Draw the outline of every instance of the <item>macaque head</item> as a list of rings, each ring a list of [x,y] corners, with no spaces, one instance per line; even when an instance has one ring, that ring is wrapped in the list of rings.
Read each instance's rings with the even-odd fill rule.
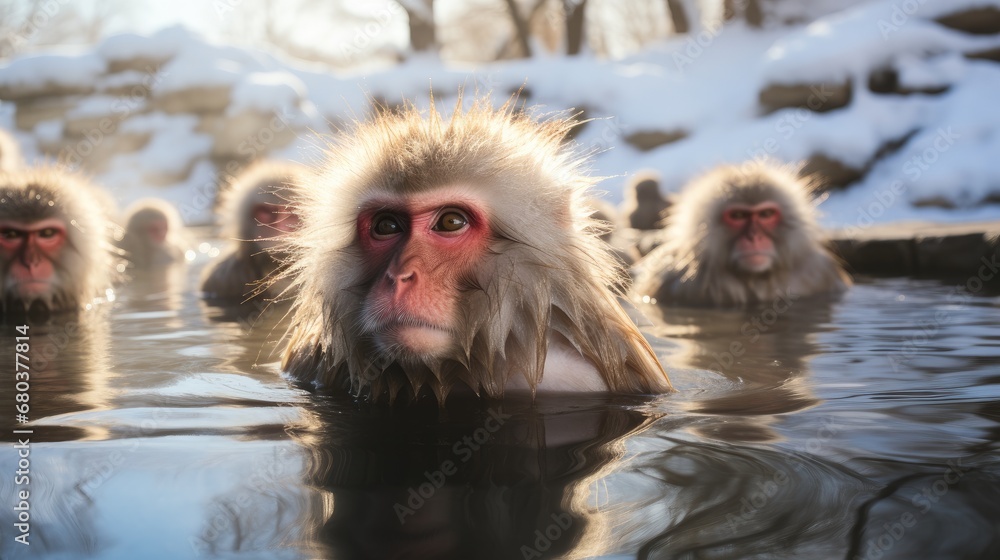
[[[126,220],[125,235],[135,237],[143,247],[161,247],[177,234],[176,230],[182,227],[181,220],[173,206],[167,202],[155,199],[143,199],[134,203],[126,213]]]
[[[106,246],[107,224],[107,203],[102,194],[78,177],[51,169],[29,169],[24,171],[0,174],[0,262],[3,268],[3,293],[5,302],[21,302],[26,306],[35,301],[40,301],[52,309],[68,308],[85,303],[107,285],[110,257]]]
[[[259,230],[254,238],[259,246],[264,249],[271,249],[275,247],[281,237],[295,230],[299,222],[298,216],[289,205],[277,202],[259,202],[252,207],[251,214],[252,221],[246,222],[247,227],[255,224]]]
[[[560,120],[537,122],[507,106],[497,112],[484,100],[446,120],[432,108],[426,117],[414,108],[383,114],[339,137],[321,174],[298,190],[297,212],[303,222],[291,237],[294,250],[288,275],[294,277],[299,294],[284,365],[292,375],[321,387],[337,385],[376,399],[403,392],[413,396],[428,387],[441,401],[457,383],[477,392],[499,397],[513,376],[533,389],[540,381],[550,341],[560,340],[596,366],[611,390],[633,392],[669,390],[669,382],[644,339],[624,313],[610,288],[622,272],[598,232],[605,228],[593,218],[585,197],[594,180],[580,172],[581,161],[562,142],[573,122]]]
[[[225,195],[222,214],[226,222],[226,235],[240,241],[246,256],[266,251],[278,258],[283,254],[281,248],[287,234],[295,230],[299,221],[298,216],[289,204],[289,189],[302,180],[306,169],[294,163],[269,161],[255,163],[234,179]]]
[[[8,266],[5,288],[18,299],[31,300],[48,295],[61,280],[57,274],[56,264],[59,260],[67,239],[66,222],[59,218],[49,218],[33,221],[9,220],[0,220],[0,256]]]
[[[695,305],[738,306],[769,301],[789,292],[802,296],[839,293],[851,284],[850,278],[824,244],[824,237],[818,225],[809,181],[799,178],[795,168],[750,160],[740,165],[720,166],[693,180],[679,194],[669,215],[663,243],[639,262],[632,293],[645,301],[669,302]]]
[[[183,223],[174,206],[166,201],[158,199],[142,199],[132,204],[126,213],[124,234],[118,245],[123,250],[133,266],[139,268],[156,267],[184,260],[184,254],[186,242],[183,232]]]
[[[685,231],[684,238],[691,239],[691,232],[703,231],[692,248],[703,262],[713,261],[712,270],[727,270],[738,276],[764,276],[793,269],[801,257],[815,250],[818,227],[815,222],[813,207],[809,199],[810,188],[795,175],[794,170],[767,164],[752,162],[739,166],[722,166],[691,182],[680,195],[680,200],[672,213],[671,238]]]

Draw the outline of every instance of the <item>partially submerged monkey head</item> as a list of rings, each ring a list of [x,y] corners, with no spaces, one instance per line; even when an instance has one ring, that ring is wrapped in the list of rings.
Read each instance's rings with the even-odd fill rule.
[[[114,272],[114,261],[108,242],[111,201],[102,192],[79,176],[52,168],[33,168],[0,174],[0,264],[2,268],[4,305],[42,303],[51,310],[65,310],[88,304],[95,298],[105,294]]]
[[[678,196],[663,234],[665,242],[638,264],[639,274],[633,289],[634,294],[653,298],[662,303],[673,302],[700,305],[740,305],[770,301],[789,292],[797,297],[840,292],[850,284],[849,278],[824,244],[808,184],[796,176],[793,169],[760,162],[749,162],[739,166],[721,166],[692,181]]]
[[[623,310],[610,288],[622,274],[607,245],[597,237],[602,225],[591,219],[584,198],[595,180],[581,171],[583,161],[562,143],[573,121],[555,119],[539,122],[515,110],[512,102],[495,111],[482,99],[468,111],[459,108],[447,119],[432,108],[425,118],[415,108],[380,115],[338,138],[318,179],[298,190],[302,228],[293,234],[291,268],[299,292],[283,368],[299,379],[323,387],[343,387],[374,399],[431,390],[441,402],[456,385],[495,398],[509,389],[604,390],[639,393],[669,391],[670,383],[651,348]]]

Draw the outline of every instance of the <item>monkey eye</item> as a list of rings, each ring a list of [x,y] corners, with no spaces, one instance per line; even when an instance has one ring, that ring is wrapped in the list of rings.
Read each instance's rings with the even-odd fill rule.
[[[20,231],[15,229],[2,229],[0,232],[0,236],[4,239],[17,239],[21,238],[24,234]]]
[[[766,208],[761,210],[757,213],[760,218],[765,219],[770,218],[776,215],[776,210],[772,208]]]
[[[402,233],[403,229],[402,225],[396,216],[386,214],[376,216],[372,223],[371,230],[372,236],[378,239],[383,239],[397,234]]]
[[[44,228],[38,231],[38,236],[41,238],[53,238],[58,234],[58,230],[56,228],[48,227],[49,228]]]
[[[441,232],[457,232],[468,226],[468,220],[466,216],[458,211],[450,210],[442,213],[437,222],[432,229]]]
[[[743,209],[731,209],[726,211],[725,216],[728,221],[735,222],[740,222],[748,220],[750,217],[750,211]]]

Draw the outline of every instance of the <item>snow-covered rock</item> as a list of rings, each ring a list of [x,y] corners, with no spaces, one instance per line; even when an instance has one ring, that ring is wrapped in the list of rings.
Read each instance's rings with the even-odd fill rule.
[[[466,99],[489,92],[498,106],[517,91],[537,115],[581,113],[590,121],[576,129],[575,143],[593,156],[593,173],[610,178],[601,185],[609,202],[621,202],[624,177],[644,168],[659,171],[666,191],[677,191],[686,181],[716,165],[762,158],[807,164],[838,187],[822,205],[827,224],[844,226],[901,219],[960,220],[1000,218],[1000,168],[993,163],[1000,150],[1000,114],[995,101],[1000,78],[1000,37],[985,21],[1000,4],[1000,0],[873,0],[866,2],[815,3],[813,14],[783,0],[769,3],[780,21],[804,19],[807,23],[751,29],[739,23],[672,38],[624,60],[599,60],[590,55],[500,62],[473,68],[449,66],[432,56],[418,55],[393,68],[337,75],[296,67],[265,53],[209,43],[182,28],[167,29],[150,36],[126,34],[109,38],[87,52],[24,55],[0,66],[0,126],[14,130],[29,161],[57,160],[97,175],[125,205],[144,196],[158,196],[177,202],[187,223],[209,222],[220,183],[260,157],[288,158],[308,163],[319,160],[324,141],[315,134],[331,134],[350,120],[367,118],[374,104],[428,106],[431,90],[441,111],[450,111],[463,89]]]

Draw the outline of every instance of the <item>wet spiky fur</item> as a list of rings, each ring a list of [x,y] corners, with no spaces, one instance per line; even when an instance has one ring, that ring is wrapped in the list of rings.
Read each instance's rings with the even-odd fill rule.
[[[562,144],[572,122],[556,118],[539,122],[516,110],[512,102],[495,111],[482,99],[467,110],[458,109],[447,119],[432,108],[426,118],[414,108],[382,114],[339,137],[317,182],[300,190],[302,227],[293,238],[293,276],[299,293],[283,365],[292,376],[322,388],[343,389],[375,399],[431,390],[441,403],[455,384],[463,384],[480,394],[501,397],[509,378],[522,375],[532,389],[540,384],[550,337],[561,336],[593,363],[612,391],[639,393],[669,391],[669,381],[653,352],[607,286],[615,284],[621,272],[605,244],[596,237],[602,226],[588,216],[583,197],[596,180],[581,173],[583,162]],[[461,279],[460,340],[451,356],[416,363],[389,349],[378,350],[370,335],[362,335],[363,303],[377,276],[365,268],[355,227],[359,201],[378,193],[411,194],[459,184],[485,199],[491,226],[489,251],[466,277]]]
[[[63,218],[67,224],[67,240],[56,263],[56,274],[60,281],[51,295],[41,300],[50,310],[63,310],[85,305],[106,294],[116,276],[115,265],[119,260],[112,252],[109,239],[111,231],[109,216],[112,212],[113,204],[103,192],[80,176],[54,168],[28,168],[23,170],[0,174],[0,219],[32,222],[49,218]],[[4,285],[4,305],[23,304],[26,308],[32,301],[14,301]],[[9,265],[3,262],[2,277],[6,283],[9,276]]]
[[[696,179],[685,188],[672,208],[663,235],[666,242],[637,263],[637,278],[631,293],[638,297],[649,296],[661,303],[671,302],[694,305],[739,306],[757,303],[769,303],[782,296],[802,297],[842,292],[851,284],[850,279],[823,243],[810,193],[811,188],[796,176],[795,169],[762,162],[748,162],[739,166],[721,166]],[[732,202],[753,205],[767,201],[775,201],[782,208],[782,220],[772,236],[778,256],[772,269],[765,273],[753,274],[736,269],[730,262],[731,249],[736,237],[720,225],[723,209]]]

